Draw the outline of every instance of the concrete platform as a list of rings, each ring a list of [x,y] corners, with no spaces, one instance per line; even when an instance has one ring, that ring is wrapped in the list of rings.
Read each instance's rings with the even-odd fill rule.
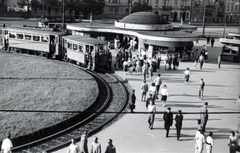
[[[170,95],[167,101],[167,106],[172,107],[172,112],[175,112],[180,109],[183,113],[190,112],[198,112],[206,100],[209,104],[209,113],[214,112],[237,112],[240,108],[240,104],[234,104],[235,101],[240,93],[240,67],[239,63],[223,62],[221,69],[217,68],[217,56],[220,54],[222,45],[217,39],[214,47],[208,46],[209,54],[209,61],[203,65],[203,69],[199,70],[199,63],[195,69],[193,66],[193,62],[181,62],[178,71],[165,71],[162,67],[154,74],[154,78],[161,72],[163,83],[162,85],[166,84],[168,86],[169,94]],[[139,114],[136,112],[146,112],[145,103],[140,101],[140,88],[143,78],[142,76],[136,74],[126,75],[121,71],[115,71],[119,76],[127,80],[131,87],[136,90],[136,95],[137,97],[135,113],[127,114],[110,126],[96,134],[102,146],[102,152],[104,152],[108,143],[108,139],[112,139],[117,149],[117,153],[194,153],[194,141],[193,141],[198,125],[197,120],[201,116],[198,114],[184,114],[183,126],[181,134],[180,141],[177,141],[176,135],[175,120],[171,128],[169,138],[165,138],[165,133],[163,119],[163,115],[158,113],[155,117],[155,121],[153,130],[148,129],[147,114]],[[214,142],[213,152],[220,153],[225,153],[229,152],[228,145],[228,139],[231,131],[239,130],[239,114],[210,114],[208,122],[206,127],[206,131],[212,131]],[[198,98],[198,83],[201,78],[203,78],[206,83],[203,101]],[[183,71],[189,66],[191,73],[190,82],[188,85],[184,85],[184,78]],[[197,48],[201,50],[206,41],[201,39],[198,44],[194,44],[194,50]],[[162,107],[161,101],[156,101],[157,111],[166,111],[166,107]],[[54,153],[66,153],[67,148],[60,149]],[[89,151],[93,137],[89,137],[88,141]],[[147,82],[150,85],[153,80],[148,79]],[[207,152],[205,148],[203,152]],[[116,54],[114,51],[113,56]]]

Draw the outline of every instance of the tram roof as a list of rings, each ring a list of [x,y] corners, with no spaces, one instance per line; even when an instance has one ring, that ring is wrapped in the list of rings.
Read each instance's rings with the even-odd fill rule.
[[[67,33],[63,32],[53,31],[52,29],[46,28],[37,28],[21,27],[6,27],[3,29],[10,30],[23,33],[33,33],[42,34],[57,35],[64,35]]]
[[[107,42],[103,40],[97,40],[99,39],[89,37],[87,36],[74,35],[70,35],[68,36],[64,36],[63,38],[79,42],[89,44],[100,44],[98,43],[103,44],[104,44]]]

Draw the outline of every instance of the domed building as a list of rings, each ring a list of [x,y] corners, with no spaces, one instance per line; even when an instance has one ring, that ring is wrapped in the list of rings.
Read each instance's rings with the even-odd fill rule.
[[[178,52],[183,52],[181,51],[187,48],[190,49],[193,47],[193,41],[198,40],[198,35],[193,34],[190,32],[196,31],[198,27],[192,26],[188,26],[174,25],[171,23],[169,23],[158,15],[151,12],[139,12],[128,15],[120,20],[115,20],[114,24],[101,21],[95,21],[91,23],[75,23],[67,25],[67,29],[71,30],[73,35],[83,35],[97,38],[106,40],[112,43],[112,48],[117,49],[119,42],[121,46],[124,46],[124,43],[130,42],[132,40],[137,43],[136,48],[139,52],[146,50],[152,52],[157,52],[162,51],[167,52],[171,51]]]

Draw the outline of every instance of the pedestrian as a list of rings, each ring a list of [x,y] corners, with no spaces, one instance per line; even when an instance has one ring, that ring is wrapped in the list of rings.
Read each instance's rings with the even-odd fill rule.
[[[213,37],[211,39],[211,47],[215,46],[214,45],[214,43],[215,41]]]
[[[221,57],[221,55],[219,55],[218,58],[218,68],[220,68],[222,62]]]
[[[208,60],[208,51],[206,50],[204,54],[204,57],[206,64]]]
[[[207,39],[207,44],[210,44],[210,36],[208,34]]]
[[[106,149],[105,153],[116,153],[116,147],[111,143],[113,142],[112,139],[109,139],[107,148]]]
[[[75,139],[71,139],[71,143],[69,147],[68,148],[67,153],[80,153],[80,149],[78,145],[76,143]]]
[[[202,99],[203,99],[203,94],[205,85],[205,81],[204,83],[203,79],[202,77],[199,83],[199,98]]]
[[[168,92],[167,87],[168,86],[164,85],[161,91],[161,99],[163,107],[165,107],[167,99],[168,95],[169,96]]]
[[[204,61],[204,56],[201,54],[199,58],[200,68],[201,69],[202,69]]]
[[[177,66],[177,58],[178,58],[176,54],[175,53],[173,60],[173,70],[174,70],[178,69],[176,68]]]
[[[178,110],[178,113],[175,117],[175,119],[176,123],[175,123],[177,134],[177,140],[179,140],[181,133],[182,124],[183,118],[182,111],[180,110]]]
[[[80,149],[80,153],[88,153],[88,138],[87,140],[88,132],[87,131],[83,131],[85,132],[81,135],[80,142],[80,146],[79,144]]]
[[[11,135],[9,132],[7,135],[7,139],[6,137],[2,142],[1,149],[1,153],[11,153],[12,151],[11,152],[13,145],[11,139]]]
[[[157,99],[157,89],[155,85],[155,83],[152,83],[150,88],[149,89],[149,93],[152,94],[154,101]]]
[[[144,63],[141,69],[142,69],[143,80],[146,80],[148,69],[148,67],[146,63]]]
[[[112,67],[112,56],[111,52],[109,52],[108,57],[108,68],[111,69]]]
[[[149,69],[150,80],[152,80],[153,74],[153,64],[148,64],[150,65],[148,69]]]
[[[212,150],[214,143],[212,136],[214,134],[211,132],[209,132],[207,137],[206,140],[205,144],[206,142],[206,147],[207,153],[212,153]]]
[[[146,96],[148,92],[148,83],[147,85],[146,80],[144,80],[142,85],[141,86],[141,101],[145,101],[146,100]]]
[[[157,98],[158,100],[158,96],[161,84],[162,84],[161,74],[157,74],[159,75],[154,79],[155,86],[156,84],[157,92]]]
[[[188,67],[184,72],[185,81],[185,85],[187,85],[189,81],[190,76],[190,72]]]
[[[236,152],[238,145],[238,137],[236,136],[234,131],[231,131],[230,134],[228,144],[230,153],[236,153]]]
[[[101,153],[101,145],[98,141],[98,137],[94,137],[93,140],[91,147],[91,152],[89,153]]]
[[[196,132],[195,139],[194,137],[195,147],[195,153],[202,153],[203,151],[204,146],[205,142],[205,137],[203,133],[203,131],[200,127],[198,131],[200,132]]]
[[[170,53],[168,64],[169,62],[169,70],[172,70],[171,66],[173,62],[173,59],[171,54]]]
[[[205,102],[203,106],[202,108],[201,106],[200,114],[201,124],[203,132],[207,131],[206,130],[206,126],[208,119],[209,115],[208,117],[208,112],[207,105],[208,107],[208,102]]]
[[[205,44],[203,47],[203,51],[206,51],[207,50],[207,46]]]
[[[149,128],[152,130],[153,129],[154,119],[155,119],[156,107],[154,104],[153,100],[150,100],[149,102],[148,109],[148,113],[150,113],[148,117]]]
[[[173,120],[173,115],[171,111],[171,107],[168,107],[167,110],[167,112],[165,112],[163,117],[164,123],[164,127],[166,131],[166,137],[170,136],[169,135],[169,131],[171,126],[172,126]]]
[[[130,105],[129,106],[132,113],[133,113],[133,111],[135,108],[136,97],[135,94],[135,90],[132,90],[131,99]]]
[[[155,105],[155,101],[152,94],[150,92],[149,96],[146,101],[146,107],[148,110],[148,106],[151,100],[152,101],[153,101],[154,106]]]
[[[122,66],[123,68],[124,74],[125,76],[128,70],[128,61],[126,60],[125,59]]]

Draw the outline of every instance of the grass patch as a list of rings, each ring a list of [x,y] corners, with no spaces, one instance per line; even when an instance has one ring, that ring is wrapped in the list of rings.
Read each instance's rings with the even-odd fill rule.
[[[69,64],[64,63],[39,57],[17,54],[0,52],[0,109],[7,110],[29,110],[64,111],[83,111],[86,107],[90,106],[97,96],[99,91],[98,90],[96,81],[88,74]],[[7,132],[12,132],[12,137],[16,137],[31,133],[43,128],[53,125],[73,116],[75,114],[53,113],[24,113],[0,112],[0,140],[4,139]]]

